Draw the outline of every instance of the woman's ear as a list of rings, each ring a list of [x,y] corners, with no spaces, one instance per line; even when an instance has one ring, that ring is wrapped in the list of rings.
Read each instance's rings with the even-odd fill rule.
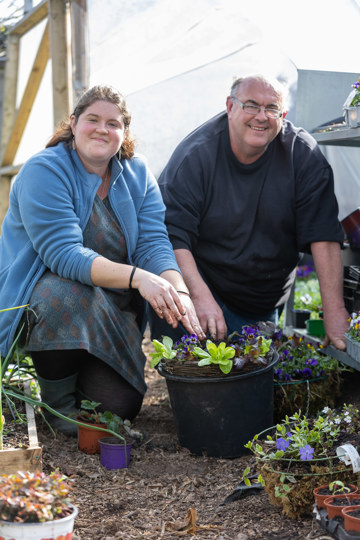
[[[73,134],[74,136],[74,129],[76,124],[75,117],[76,116],[72,115],[70,117],[70,126]]]

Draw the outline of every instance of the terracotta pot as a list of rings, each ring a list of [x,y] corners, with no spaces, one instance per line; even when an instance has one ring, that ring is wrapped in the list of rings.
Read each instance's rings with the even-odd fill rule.
[[[342,518],[342,509],[347,508],[345,507],[351,506],[360,505],[360,493],[352,493],[350,494],[344,494],[331,496],[326,498],[324,502],[325,506],[327,510],[328,516],[329,519],[333,518],[337,516]]]
[[[356,505],[358,506],[347,507],[342,509],[342,516],[344,519],[344,527],[346,531],[351,531],[360,532],[360,505]],[[359,513],[359,517],[354,516],[350,515],[350,513],[355,511]]]
[[[0,538],[3,540],[44,540],[48,539],[59,540],[71,540],[74,524],[74,520],[78,513],[77,508],[71,505],[73,512],[68,516],[55,520],[38,523],[14,523],[0,520]]]
[[[109,435],[108,432],[98,429],[93,429],[90,427],[78,426],[78,448],[82,451],[89,454],[93,454],[97,453],[100,454],[100,447],[99,440],[101,437],[105,437]],[[94,426],[98,428],[106,428],[106,424],[88,424]],[[83,422],[82,418],[77,420]]]
[[[313,490],[313,492],[318,509],[325,509],[325,499],[333,496],[328,488],[330,484],[325,484],[319,486]],[[352,484],[346,484],[346,486],[350,488],[350,490],[347,494],[357,493],[358,489],[356,485]]]

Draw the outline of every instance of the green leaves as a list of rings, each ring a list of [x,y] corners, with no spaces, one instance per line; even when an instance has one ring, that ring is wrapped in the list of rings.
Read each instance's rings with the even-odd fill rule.
[[[211,340],[207,340],[206,345],[207,350],[204,350],[198,347],[195,347],[193,352],[201,359],[198,363],[199,367],[212,364],[218,364],[220,369],[224,374],[228,374],[231,370],[233,365],[232,359],[235,355],[235,351],[233,347],[227,347],[225,342],[221,342],[217,347]]]
[[[176,355],[176,351],[172,349],[173,345],[173,341],[170,337],[166,336],[162,338],[162,343],[157,340],[152,340],[152,343],[155,349],[156,353],[150,353],[151,359],[150,363],[150,367],[153,368],[159,363],[162,358],[169,359],[173,359]]]
[[[244,355],[249,354],[253,357],[265,356],[266,354],[270,349],[272,341],[271,339],[267,339],[259,335],[256,339],[256,346],[255,348],[254,343],[251,343],[245,346],[244,353]]]

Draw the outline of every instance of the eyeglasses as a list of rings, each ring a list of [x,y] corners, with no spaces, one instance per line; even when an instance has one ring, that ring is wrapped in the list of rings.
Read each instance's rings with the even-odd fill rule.
[[[265,116],[272,119],[279,119],[283,114],[280,110],[257,105],[247,104],[242,103],[240,100],[235,97],[231,96],[231,100],[237,103],[243,110],[245,112],[252,115],[257,115],[262,110],[264,110]]]

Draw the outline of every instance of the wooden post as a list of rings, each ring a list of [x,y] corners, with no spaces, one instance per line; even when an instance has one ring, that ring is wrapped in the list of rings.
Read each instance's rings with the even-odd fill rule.
[[[67,28],[67,21],[66,2],[63,0],[48,0],[49,14],[50,44],[50,52],[52,63],[53,106],[54,116],[54,128],[56,128],[66,115],[70,114],[72,103],[71,104],[70,90],[71,86],[69,78],[69,58],[67,40],[68,33]]]
[[[26,124],[31,112],[31,109],[35,100],[38,89],[49,58],[49,44],[48,25],[46,25],[40,45],[23,95],[21,103],[19,107],[9,140],[2,159],[2,165],[5,166],[12,164],[21,140]]]
[[[22,117],[25,105],[31,108],[29,104],[28,97],[25,95],[20,106],[24,108],[17,115],[16,104],[16,99],[18,87],[19,55],[20,38],[47,16],[48,10],[47,0],[43,0],[10,30],[7,49],[7,59],[5,69],[5,77],[1,136],[0,169],[0,223],[1,223],[8,208],[8,203],[11,178],[16,174],[19,168],[12,166],[12,160],[15,156],[21,136],[20,133],[21,129]],[[31,84],[36,80],[37,74],[35,73],[39,67],[39,63],[34,63],[31,82],[27,87],[31,94],[34,89]],[[4,159],[10,166],[4,168]],[[30,8],[30,2],[27,2],[27,9]]]
[[[3,114],[1,150],[1,156],[3,156],[5,151],[14,121],[16,112],[16,101],[18,77],[19,53],[19,44],[20,40],[18,35],[10,34],[8,39],[7,54],[7,60],[5,68],[5,80],[4,89],[3,110]],[[1,194],[2,199],[3,194]]]
[[[89,85],[89,72],[88,35],[87,12],[87,0],[71,0],[71,28],[72,68],[73,103],[76,103],[85,90],[87,90]]]

